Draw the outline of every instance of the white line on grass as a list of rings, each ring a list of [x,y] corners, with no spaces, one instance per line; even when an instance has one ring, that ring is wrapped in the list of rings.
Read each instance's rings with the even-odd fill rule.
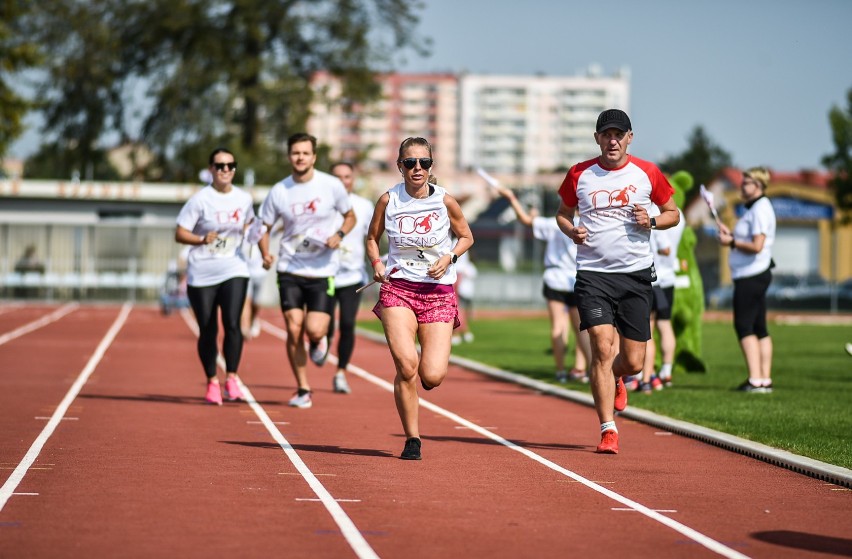
[[[0,336],[0,345],[4,344],[16,338],[38,329],[58,320],[67,314],[75,310],[79,307],[79,303],[73,302],[63,306],[51,313],[16,329]]]
[[[361,533],[336,500],[322,484],[304,462],[267,414],[263,408],[255,399],[248,387],[240,379],[240,385],[248,404],[266,428],[271,437],[277,442],[297,470],[305,480],[341,530],[342,535],[358,557],[362,559],[378,559],[379,557],[366,540]],[[263,320],[264,327],[277,337],[286,340],[286,332]],[[192,331],[198,336],[198,328],[196,323],[187,312],[183,312],[182,316]],[[224,366],[219,356],[220,366]]]
[[[62,420],[64,415],[101,360],[125,322],[133,305],[129,303],[125,303],[122,307],[118,316],[96,349],[92,356],[52,415],[50,420],[36,439],[24,457],[0,489],[0,511],[2,511],[11,496],[37,458],[46,443]]]

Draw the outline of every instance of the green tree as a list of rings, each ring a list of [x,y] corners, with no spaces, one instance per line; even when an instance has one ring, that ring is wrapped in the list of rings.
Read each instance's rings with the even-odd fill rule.
[[[143,143],[155,156],[155,162],[146,172],[147,177],[193,181],[199,166],[205,165],[208,151],[220,145],[234,150],[242,169],[253,167],[259,182],[279,180],[287,170],[281,147],[288,134],[304,129],[311,97],[309,78],[317,70],[327,70],[343,79],[345,102],[374,100],[381,93],[373,78],[375,72],[389,69],[395,58],[409,49],[424,55],[428,44],[414,32],[423,3],[400,0],[318,0],[311,2],[288,0],[103,0],[96,2],[69,2],[65,0],[41,0],[33,16],[22,21],[22,30],[33,34],[51,53],[50,71],[38,98],[46,105],[47,130],[55,135],[55,144],[81,150],[77,159],[93,155],[84,151],[104,146],[105,141]]]
[[[27,100],[9,86],[9,81],[14,75],[37,64],[40,60],[39,52],[36,45],[16,33],[11,21],[24,16],[29,4],[14,0],[0,0],[0,159],[6,153],[12,142],[22,134],[24,129],[23,118],[32,106]]]
[[[722,148],[715,144],[705,131],[702,126],[698,125],[692,130],[688,138],[688,147],[684,152],[667,158],[658,164],[667,175],[682,170],[688,171],[694,178],[695,184],[709,184],[719,171],[731,165],[731,156]],[[693,189],[689,197],[694,196],[698,189]]]
[[[837,204],[840,209],[848,212],[852,211],[852,88],[847,93],[847,106],[845,111],[834,105],[829,113],[829,120],[832,132],[832,137],[835,148],[835,152],[824,157],[822,162],[832,174],[830,185],[834,188]],[[850,220],[850,213],[846,214],[845,221]]]

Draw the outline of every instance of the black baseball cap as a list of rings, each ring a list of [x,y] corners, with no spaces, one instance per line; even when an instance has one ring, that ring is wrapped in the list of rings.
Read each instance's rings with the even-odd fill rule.
[[[632,126],[629,117],[624,111],[617,109],[609,109],[600,113],[596,125],[596,132],[600,133],[609,128],[615,128],[625,132],[632,130]]]

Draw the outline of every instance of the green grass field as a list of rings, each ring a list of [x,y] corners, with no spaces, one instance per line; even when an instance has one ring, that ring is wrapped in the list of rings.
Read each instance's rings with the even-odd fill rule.
[[[852,358],[844,351],[844,344],[852,340],[852,327],[841,326],[770,324],[770,332],[774,340],[773,394],[750,394],[734,390],[746,377],[744,361],[731,324],[727,322],[706,322],[703,329],[704,357],[708,367],[708,373],[675,373],[673,387],[652,394],[630,393],[630,405],[748,439],[852,470]],[[503,369],[555,384],[553,360],[549,353],[549,326],[546,318],[476,319],[471,328],[476,337],[474,342],[453,347],[454,354]],[[360,325],[381,332],[378,321],[366,321]],[[568,387],[589,393],[587,384],[571,383]],[[568,365],[570,369],[573,353],[569,353]]]

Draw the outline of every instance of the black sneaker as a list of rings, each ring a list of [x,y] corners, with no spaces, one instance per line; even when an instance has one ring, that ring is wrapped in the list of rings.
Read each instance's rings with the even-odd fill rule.
[[[766,388],[753,385],[749,380],[747,380],[737,387],[737,390],[740,391],[750,393],[766,393]]]
[[[404,460],[421,460],[421,440],[418,438],[408,438],[405,443],[404,449],[399,457]]]

